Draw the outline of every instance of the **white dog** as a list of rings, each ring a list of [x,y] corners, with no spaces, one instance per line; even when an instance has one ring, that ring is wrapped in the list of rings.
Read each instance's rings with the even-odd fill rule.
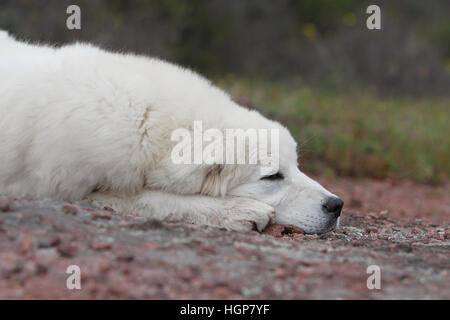
[[[87,44],[74,44],[58,48],[25,43],[15,40],[5,32],[0,33],[0,194],[16,197],[51,197],[69,201],[88,199],[117,210],[137,212],[142,215],[169,221],[181,221],[214,226],[241,231],[251,230],[254,226],[261,230],[274,220],[278,223],[295,225],[309,233],[321,233],[337,228],[343,201],[300,172],[297,166],[296,144],[287,129],[254,111],[243,108],[231,100],[229,96],[196,73],[157,59],[129,54],[110,53]],[[171,139],[171,133],[178,128],[192,129],[194,121],[201,120],[205,128],[279,129],[279,170],[263,175],[260,164],[175,164],[170,156],[175,143]]]

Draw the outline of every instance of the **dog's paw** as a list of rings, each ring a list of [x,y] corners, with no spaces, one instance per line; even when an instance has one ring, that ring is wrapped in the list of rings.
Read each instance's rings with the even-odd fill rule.
[[[226,211],[221,222],[221,227],[231,230],[245,232],[250,231],[255,229],[261,232],[270,224],[274,222],[275,218],[275,212],[273,207],[260,201],[241,197],[231,197],[226,199],[227,205]]]

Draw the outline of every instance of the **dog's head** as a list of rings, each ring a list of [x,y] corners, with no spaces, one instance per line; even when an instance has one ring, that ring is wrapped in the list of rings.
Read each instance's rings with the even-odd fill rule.
[[[211,166],[202,185],[201,193],[215,196],[224,195],[252,198],[271,205],[275,210],[276,223],[294,225],[309,233],[322,233],[333,230],[338,227],[343,203],[341,199],[324,188],[317,182],[307,176],[299,170],[296,143],[287,129],[274,122],[269,122],[279,130],[279,150],[270,150],[271,144],[269,142],[269,153],[276,165],[259,162],[255,164],[215,165]],[[249,154],[257,152],[247,148]]]
[[[235,116],[241,119],[234,124],[234,129],[242,130],[248,133],[235,137],[245,148],[243,155],[247,157],[243,163],[235,158],[236,162],[210,160],[209,163],[185,164],[173,160],[173,155],[178,154],[179,148],[173,148],[171,157],[158,167],[157,175],[153,173],[148,187],[161,189],[180,194],[201,194],[214,197],[223,197],[230,196],[251,198],[266,203],[274,208],[276,223],[294,225],[309,233],[322,233],[335,229],[339,223],[339,218],[343,204],[342,200],[302,173],[298,167],[298,157],[295,141],[287,129],[278,123],[262,117],[259,113],[252,111],[238,111],[243,113]],[[212,141],[212,136],[216,135],[216,142],[220,142],[221,147],[216,149],[216,153],[224,155],[221,160],[227,159],[227,155],[240,153],[235,145],[229,143],[227,129],[214,129],[208,132],[205,125],[203,137],[208,136],[209,143],[204,143],[204,151],[211,149]],[[196,136],[194,128],[190,129],[178,136],[186,136],[177,146],[187,146],[187,150],[183,154],[188,154],[188,161],[195,152],[195,145],[191,138]],[[260,129],[277,133],[268,135],[267,140],[262,141],[259,133],[255,134],[260,138],[256,144],[249,143],[252,131]],[[253,163],[249,161],[252,155],[258,155]],[[212,128],[213,122],[207,127]]]

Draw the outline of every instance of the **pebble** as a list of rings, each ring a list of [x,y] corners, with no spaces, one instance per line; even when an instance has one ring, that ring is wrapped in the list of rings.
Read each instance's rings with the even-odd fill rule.
[[[49,238],[40,239],[37,244],[38,248],[48,248],[53,247],[59,245],[60,241],[60,238],[57,236],[53,236]]]
[[[93,211],[92,213],[92,217],[94,220],[99,219],[108,219],[108,220],[112,218],[112,214],[110,212],[106,211]]]
[[[38,276],[41,276],[46,274],[48,270],[48,267],[42,264],[38,263],[37,262],[35,270],[35,274]]]
[[[2,196],[0,196],[0,212],[2,211],[4,212],[9,210],[11,205],[12,201],[6,197]]]
[[[22,241],[21,244],[21,253],[23,253],[25,254],[33,250],[34,244],[34,242],[32,236],[29,232],[25,232],[23,235]]]
[[[106,262],[102,262],[99,266],[99,271],[102,272],[109,272],[107,271],[111,270],[111,266],[110,264]]]
[[[369,226],[371,227],[367,227],[366,230],[367,233],[376,233],[378,232],[378,228],[377,228],[373,226]]]
[[[77,250],[77,248],[73,245],[68,242],[63,242],[58,245],[57,250],[60,255],[64,257],[71,257],[75,255]]]
[[[401,244],[397,244],[395,248],[399,250],[402,250],[406,252],[412,252],[413,250],[412,246],[408,244],[404,243],[399,243]]]
[[[384,210],[379,213],[379,217],[380,219],[384,219],[388,218],[389,214],[389,211],[388,210]]]
[[[305,237],[303,238],[310,240],[314,239],[318,239],[319,237],[319,235],[315,234],[307,234],[303,236]]]
[[[119,223],[119,226],[122,227],[126,227],[128,224],[125,220],[121,220]]]
[[[156,249],[160,247],[160,244],[158,242],[152,241],[147,241],[147,242],[143,244],[143,248],[144,247],[147,249],[151,250]]]
[[[62,211],[66,214],[75,215],[78,213],[78,208],[76,206],[72,205],[65,205],[62,207]]]
[[[117,260],[123,262],[128,262],[126,263],[132,262],[135,258],[136,257],[132,254],[122,254],[117,257]]]
[[[108,250],[111,249],[112,245],[111,243],[102,241],[92,241],[90,245],[91,249],[95,250],[96,251]]]

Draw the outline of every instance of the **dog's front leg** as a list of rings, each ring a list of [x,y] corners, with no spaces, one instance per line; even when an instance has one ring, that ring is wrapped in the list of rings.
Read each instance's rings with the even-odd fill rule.
[[[247,231],[251,230],[255,227],[261,232],[274,218],[274,208],[262,202],[253,199],[241,197],[229,197],[219,198],[200,195],[181,195],[173,194],[161,191],[150,191],[146,190],[134,195],[120,195],[109,192],[97,192],[89,194],[86,199],[94,202],[102,206],[108,206],[118,211],[136,212],[146,217],[150,217],[164,221],[178,221],[224,228],[228,230],[243,231]]]

